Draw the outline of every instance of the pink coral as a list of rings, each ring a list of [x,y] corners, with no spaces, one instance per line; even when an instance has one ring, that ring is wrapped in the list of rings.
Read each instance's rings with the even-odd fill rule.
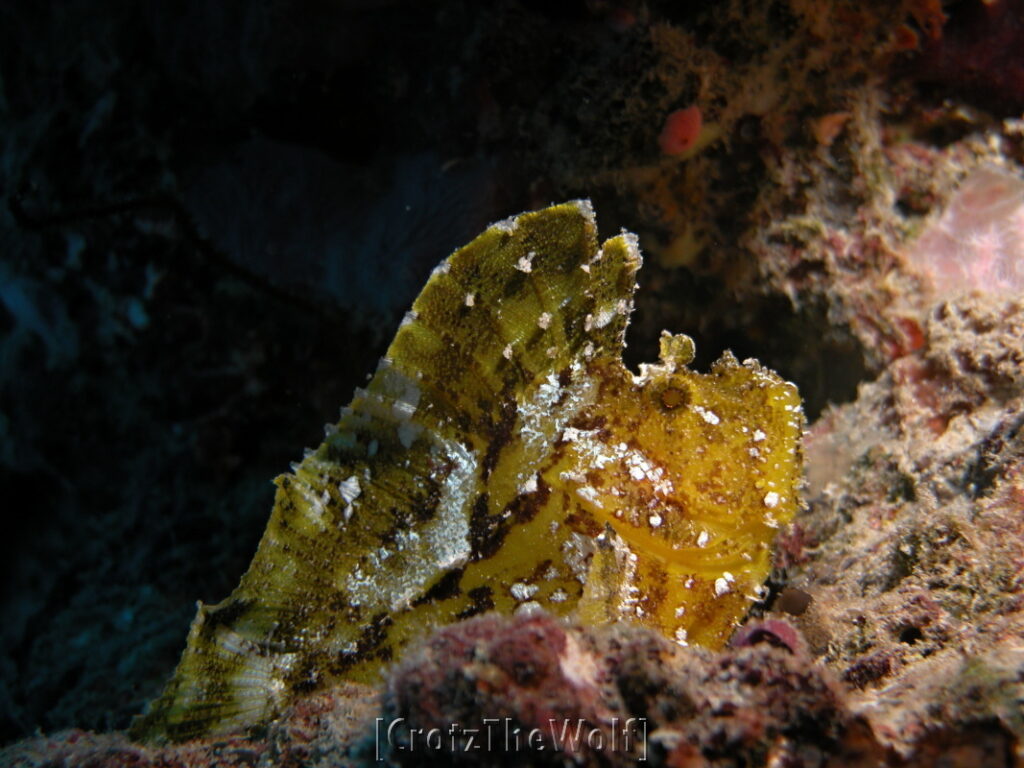
[[[998,296],[1014,297],[1024,292],[1024,180],[995,168],[978,168],[965,179],[939,219],[930,225],[910,246],[905,255],[908,265],[921,276],[935,299],[946,299],[973,291]]]

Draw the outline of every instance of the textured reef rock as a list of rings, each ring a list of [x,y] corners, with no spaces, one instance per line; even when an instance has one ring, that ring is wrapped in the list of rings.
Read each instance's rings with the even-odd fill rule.
[[[717,653],[678,645],[648,630],[623,624],[594,630],[567,625],[544,612],[507,618],[489,614],[443,629],[394,668],[382,697],[367,687],[345,686],[306,698],[274,723],[264,738],[204,740],[177,747],[141,747],[116,736],[92,736],[78,732],[24,744],[0,754],[8,764],[22,768],[62,765],[202,766],[207,765],[478,765],[634,765],[640,758],[656,766],[728,766],[751,764],[823,765],[828,757],[847,765],[873,765],[885,756],[861,721],[844,708],[841,687],[828,670],[786,647],[766,642]]]
[[[807,544],[789,554],[791,583],[813,595],[811,607],[798,619],[813,647],[852,686],[851,703],[873,723],[884,740],[907,753],[933,729],[982,727],[1015,742],[1018,761],[1024,744],[1024,683],[1024,450],[1020,438],[1024,419],[1024,308],[1020,303],[976,294],[936,305],[925,321],[923,348],[892,363],[875,382],[863,386],[857,402],[830,411],[810,432],[808,454],[812,499],[810,513],[800,522]]]
[[[507,617],[489,614],[445,628],[415,649],[393,669],[383,692],[350,683],[305,697],[289,709],[260,736],[202,739],[178,746],[155,747],[132,744],[121,736],[72,732],[21,743],[0,753],[3,764],[23,768],[105,766],[174,767],[235,766],[405,766],[438,765],[492,766],[635,765],[719,768],[743,765],[832,766],[1010,766],[1007,735],[991,724],[981,724],[967,733],[932,729],[926,744],[908,760],[880,741],[869,716],[851,705],[846,686],[825,664],[813,661],[804,648],[792,649],[769,630],[760,631],[760,640],[720,652],[680,646],[644,628],[619,625],[589,629],[567,624],[545,613]],[[776,619],[774,632],[797,637],[791,626],[787,634]]]
[[[803,648],[792,649],[780,636],[797,637],[792,627],[759,630],[759,640],[719,652],[680,646],[649,630],[624,624],[590,629],[567,624],[545,613],[507,617],[489,614],[445,628],[416,648],[392,670],[383,692],[350,683],[302,698],[259,736],[199,739],[182,745],[158,747],[133,744],[120,735],[96,735],[75,731],[23,742],[0,752],[0,762],[15,768],[83,768],[87,766],[189,768],[212,766],[404,766],[437,765],[493,766],[636,765],[700,768],[726,768],[743,765],[832,766],[997,766],[1013,764],[1006,733],[989,723],[964,731],[933,729],[917,753],[904,757],[880,741],[867,716],[851,706],[846,686],[827,665],[814,661]]]
[[[622,624],[599,630],[568,628],[543,615],[505,620],[492,615],[442,631],[396,668],[385,691],[383,722],[401,724],[391,732],[390,757],[400,765],[415,765],[432,756],[422,735],[455,722],[466,730],[434,751],[437,758],[463,764],[539,765],[585,764],[630,765],[641,759],[664,765],[732,765],[772,759],[783,760],[824,748],[843,758],[861,754],[859,727],[843,709],[840,688],[827,671],[786,647],[763,643],[718,654],[679,646],[653,634]],[[475,745],[468,742],[469,731],[476,735]],[[790,749],[795,736],[800,749]]]
[[[811,428],[806,442],[809,511],[801,516],[782,548],[780,562],[789,584],[811,597],[808,609],[792,621],[803,630],[814,656],[834,669],[848,689],[847,704],[862,716],[882,743],[909,760],[923,759],[942,746],[974,738],[991,751],[984,764],[1017,765],[1024,761],[1024,596],[1024,453],[1021,442],[1024,410],[1024,308],[1020,301],[1024,263],[1019,122],[1010,121],[935,152],[906,141],[886,146],[874,209],[843,228],[818,218],[816,232],[802,231],[806,248],[795,260],[816,260],[816,269],[786,271],[777,258],[775,276],[799,297],[818,292],[863,340],[879,371],[876,379],[860,385],[856,401],[827,410]],[[893,215],[885,196],[919,212],[905,219]],[[958,748],[948,753],[951,764],[971,764],[972,757]]]

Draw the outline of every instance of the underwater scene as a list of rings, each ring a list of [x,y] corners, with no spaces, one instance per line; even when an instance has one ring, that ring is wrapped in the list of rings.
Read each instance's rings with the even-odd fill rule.
[[[431,0],[154,0],[145,3],[68,1],[0,5],[0,486],[5,530],[0,542],[0,768],[439,766],[893,767],[1024,766],[1024,0]]]

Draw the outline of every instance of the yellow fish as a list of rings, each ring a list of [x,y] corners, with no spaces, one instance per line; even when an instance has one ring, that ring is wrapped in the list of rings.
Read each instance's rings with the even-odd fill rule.
[[[624,232],[599,246],[591,204],[575,201],[498,222],[435,269],[365,390],[359,390],[319,448],[281,478],[269,523],[249,569],[231,596],[217,605],[200,605],[182,659],[166,690],[132,726],[134,737],[160,741],[234,732],[273,718],[302,693],[342,680],[374,682],[406,644],[436,628],[491,609],[507,613],[542,609],[593,623],[628,620],[649,626],[680,642],[721,647],[756,596],[770,569],[774,534],[797,510],[802,414],[797,389],[751,359],[741,364],[728,352],[704,375],[689,370],[694,345],[687,336],[662,335],[660,362],[630,372],[620,359],[641,259],[635,236]]]

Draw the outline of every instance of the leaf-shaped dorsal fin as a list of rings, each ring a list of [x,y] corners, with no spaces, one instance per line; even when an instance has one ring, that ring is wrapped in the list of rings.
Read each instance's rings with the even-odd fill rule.
[[[477,428],[502,417],[491,407],[497,395],[539,383],[583,357],[603,356],[619,360],[635,284],[635,275],[642,262],[634,242],[618,238],[598,250],[593,212],[588,201],[574,201],[495,224],[436,269],[400,328],[386,356],[396,370],[420,383],[420,388],[433,398],[438,420],[461,426],[462,436],[472,436]]]

